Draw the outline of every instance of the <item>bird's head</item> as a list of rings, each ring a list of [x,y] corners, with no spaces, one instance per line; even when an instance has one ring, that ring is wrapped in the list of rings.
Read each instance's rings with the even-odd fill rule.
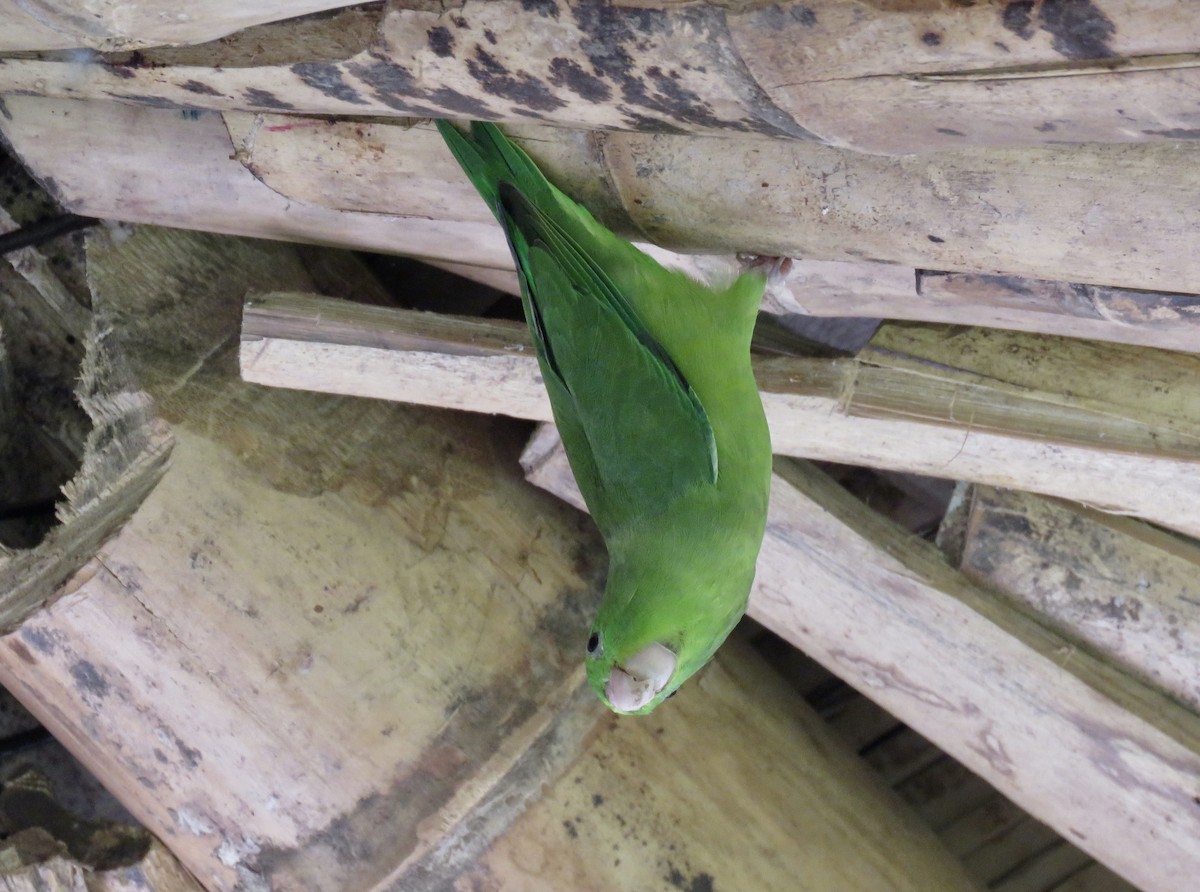
[[[750,580],[724,578],[710,582],[692,573],[676,571],[656,572],[621,565],[614,561],[602,603],[586,643],[586,668],[590,685],[607,707],[620,714],[647,714],[674,693],[687,679],[707,663],[744,613]]]

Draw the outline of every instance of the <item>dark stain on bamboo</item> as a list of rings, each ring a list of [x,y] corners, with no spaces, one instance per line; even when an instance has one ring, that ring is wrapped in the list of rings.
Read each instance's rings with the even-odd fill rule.
[[[1001,20],[1004,27],[1024,40],[1031,40],[1035,33],[1032,23],[1033,0],[1016,0],[1005,5],[1001,13]]]
[[[270,91],[258,88],[247,88],[243,93],[244,98],[255,106],[280,111],[288,111],[295,110],[295,105],[280,99]]]
[[[1040,12],[1042,23],[1041,28],[1052,35],[1052,45],[1055,51],[1068,58],[1077,59],[1092,59],[1117,55],[1107,44],[1115,32],[1115,26],[1091,0],[1045,0]]]
[[[612,89],[599,78],[587,72],[576,61],[562,57],[556,57],[551,61],[550,68],[551,74],[549,82],[558,87],[569,89],[588,102],[599,103],[608,101],[612,95]]]
[[[553,0],[520,0],[522,9],[528,12],[535,12],[541,17],[558,19],[560,12],[558,4]]]
[[[308,86],[331,98],[352,104],[361,105],[368,104],[344,79],[339,66],[330,63],[316,62],[302,62],[291,65],[291,70]]]
[[[192,79],[181,84],[182,89],[193,94],[216,96],[224,96],[221,92],[206,84],[196,80]]]
[[[412,73],[405,67],[396,63],[380,60],[348,63],[347,71],[371,88],[376,99],[394,109],[409,114],[424,116],[440,117],[449,112],[472,118],[494,119],[497,115],[489,106],[476,97],[458,91],[448,87],[429,89],[418,87]]]
[[[99,700],[107,696],[110,690],[110,686],[108,682],[91,662],[86,660],[78,660],[70,667],[70,673],[75,682],[78,689],[85,697],[94,697]]]
[[[448,28],[441,26],[437,26],[430,29],[427,33],[427,41],[430,48],[437,56],[445,58],[453,55],[455,44],[455,38]]]
[[[466,60],[467,70],[486,93],[508,100],[518,107],[513,111],[525,110],[550,111],[564,107],[568,104],[556,96],[542,81],[525,71],[512,72],[479,44],[475,44],[474,57]]]
[[[1143,130],[1142,132],[1147,135],[1159,136],[1172,139],[1178,139],[1191,140],[1200,139],[1200,129],[1192,128],[1171,128],[1173,129],[1151,130]]]
[[[1108,45],[1117,29],[1112,21],[1090,0],[1046,0],[1036,12],[1038,28],[1050,34],[1054,51],[1069,59],[1091,59],[1111,57],[1118,54]],[[1037,34],[1034,26],[1035,8],[1034,0],[1016,0],[1005,5],[1001,12],[1001,22],[1005,28],[1024,40],[1030,40]]]

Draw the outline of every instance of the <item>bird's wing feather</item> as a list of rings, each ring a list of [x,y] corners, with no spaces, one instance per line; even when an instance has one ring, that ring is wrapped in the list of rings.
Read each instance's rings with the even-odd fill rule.
[[[560,200],[533,163],[492,125],[473,124],[470,137],[439,121],[439,127],[455,155],[506,230],[517,267],[526,315],[560,432],[584,498],[604,533],[617,529],[626,518],[656,513],[692,486],[715,482],[718,470],[714,435],[705,409],[671,357],[651,333],[596,256],[622,256],[598,244],[593,251],[578,238],[590,239],[598,227],[572,225],[582,222],[562,215],[586,215],[584,210]],[[602,229],[599,237],[616,238]]]

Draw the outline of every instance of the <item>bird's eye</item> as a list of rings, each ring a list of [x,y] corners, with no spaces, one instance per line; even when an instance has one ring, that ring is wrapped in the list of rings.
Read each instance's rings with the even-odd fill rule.
[[[599,632],[593,631],[590,636],[587,643],[587,656],[594,658],[599,657],[602,652],[602,642]]]

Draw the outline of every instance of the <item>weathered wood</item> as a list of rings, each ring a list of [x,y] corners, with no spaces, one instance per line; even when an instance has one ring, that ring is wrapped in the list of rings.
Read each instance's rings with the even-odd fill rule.
[[[1200,712],[1200,587],[1200,545],[1130,519],[1111,516],[1076,505],[1006,490],[978,486],[973,492],[961,569],[970,577],[1028,607],[1063,635]]]
[[[215,39],[255,24],[350,5],[338,0],[260,0],[254,3],[240,3],[229,0],[203,0],[189,5],[185,12],[169,0],[140,0],[116,3],[89,3],[82,0],[40,0],[35,4],[12,0],[0,0],[0,20],[5,24],[0,36],[0,51],[73,49],[87,47],[103,50],[121,50],[160,44],[193,43]]]
[[[1186,293],[1200,291],[1200,167],[1197,146],[1074,146],[944,153],[922,158],[878,158],[802,142],[612,133],[599,136],[532,126],[516,133],[562,188],[584,201],[614,228],[673,248],[719,254],[737,252],[854,261],[870,258],[924,269],[957,270]],[[260,122],[170,110],[10,96],[0,130],[70,210],[97,216],[353,246],[488,268],[489,276],[509,263],[500,232],[431,127],[265,115]],[[396,188],[401,171],[420,169],[430,177],[423,188]],[[1134,205],[1143,211],[1135,221],[1127,212]],[[358,207],[341,210],[351,198]]]
[[[1177,892],[1200,870],[1200,808],[1194,800],[1200,769],[1200,718],[1068,643],[946,565],[936,549],[875,515],[809,465],[777,461],[767,532],[750,601],[751,616],[830,668],[1040,819],[1147,892]],[[529,479],[553,492],[578,498],[562,449],[547,451],[544,440]]]
[[[1161,293],[1014,277],[938,272],[888,264],[864,262],[793,260],[785,280],[769,289],[762,308],[771,312],[823,316],[845,316],[941,322],[1018,330],[1200,353],[1200,301],[1195,295]]]
[[[12,352],[11,372],[30,384],[28,393],[6,384],[11,438],[0,457],[3,461],[1,506],[18,514],[44,502],[38,514],[58,520],[30,541],[0,542],[0,629],[11,630],[37,609],[94,554],[96,548],[124,522],[158,480],[170,452],[171,438],[152,410],[146,395],[132,381],[111,332],[85,308],[86,297],[75,296],[38,249],[25,247],[0,267],[0,319],[11,320],[6,340]],[[0,227],[13,228],[12,218],[0,210]]]
[[[872,152],[907,153],[980,145],[1181,140],[1194,137],[1200,118],[1185,97],[1197,86],[1199,38],[1186,11],[1163,0],[1111,0],[1104,4],[1015,6],[992,2],[968,6],[893,8],[865,1],[821,0],[732,8],[717,4],[603,4],[589,0],[538,5],[509,0],[442,6],[411,0],[326,17],[261,26],[210,46],[149,50],[127,57],[10,60],[0,71],[0,91],[209,109],[361,116],[469,116],[518,122],[532,118],[583,128],[745,133],[815,140]],[[137,3],[124,17],[71,15],[72,2],[45,8],[37,25],[23,8],[0,50],[88,46],[116,49],[217,37],[258,21],[339,5],[311,0],[295,9],[209,2],[198,15],[164,14],[158,2]],[[65,34],[44,33],[48,22]]]
[[[41,892],[61,881],[80,892],[202,892],[202,887],[157,840],[140,827],[108,821],[87,821],[70,812],[56,800],[49,779],[35,769],[27,769],[6,780],[0,794],[0,832],[6,839],[0,851],[0,888]]]
[[[1196,474],[1200,360],[1191,356],[979,330],[886,326],[858,359],[824,360],[777,356],[754,360],[776,453],[997,483],[1082,500],[1110,510],[1136,514],[1180,530],[1200,534]],[[264,295],[253,298],[245,310],[240,357],[243,377],[256,383],[410,402],[549,421],[552,416],[524,328],[516,323],[458,319],[325,301],[302,295]],[[1095,369],[1091,382],[1077,381],[1065,372],[1075,366]]]
[[[136,864],[95,872],[89,879],[88,892],[204,892],[204,887],[185,869],[171,852],[158,839],[153,839],[147,852]]]
[[[893,844],[904,860],[911,850],[907,829],[889,820],[872,832],[864,823],[865,815],[849,806],[849,791],[875,789],[879,782],[864,765],[841,746],[808,707],[738,641],[730,641],[709,668],[672,703],[673,708],[649,722],[607,721],[605,735],[465,876],[525,890],[658,888],[664,881],[681,888],[812,889],[907,887],[921,866],[894,862],[888,852]],[[840,848],[843,836],[862,840],[866,835],[875,844],[841,862],[821,855]],[[764,788],[762,765],[747,757],[746,739],[754,739],[763,752],[771,752],[772,789]],[[703,727],[706,749],[723,754],[697,771],[694,733]],[[800,800],[829,802],[819,826],[795,807]],[[805,868],[790,875],[778,861],[784,852]],[[720,866],[732,861],[746,866],[735,882]],[[656,829],[648,838],[642,836],[646,814],[656,815]],[[676,844],[685,835],[700,844],[685,853]],[[724,816],[718,823],[696,820],[711,809]],[[879,838],[900,835],[892,844]],[[639,856],[648,846],[652,857]]]
[[[66,855],[64,846],[42,829],[30,829],[13,835],[0,843],[0,888],[7,892],[87,892],[85,870]]]
[[[0,677],[213,891],[267,887],[285,892],[443,889],[491,871],[538,878],[544,889],[615,889],[617,876],[663,877],[666,863],[713,877],[716,888],[769,888],[806,875],[840,878],[838,886],[970,892],[977,887],[893,799],[843,766],[847,758],[796,723],[794,703],[760,682],[700,682],[674,700],[661,721],[612,724],[583,679],[581,651],[602,571],[603,550],[585,518],[525,484],[515,464],[525,426],[370,401],[266,390],[237,380],[236,335],[245,290],[268,285],[309,289],[307,267],[291,247],[142,228],[120,244],[93,246],[90,272],[99,306],[122,334],[131,367],[173,425],[177,442],[170,469],[139,511],[61,598],[0,641]],[[781,828],[829,843],[821,848],[746,857]],[[731,829],[728,809],[748,799],[787,821],[772,829],[752,818]],[[627,772],[618,754],[657,755],[679,778]],[[520,814],[545,788],[557,844]],[[575,820],[577,804],[590,810],[574,841],[561,820]],[[740,659],[734,650],[715,669],[740,679]],[[630,808],[597,808],[593,794]],[[706,744],[718,732],[729,736],[719,748]]]

